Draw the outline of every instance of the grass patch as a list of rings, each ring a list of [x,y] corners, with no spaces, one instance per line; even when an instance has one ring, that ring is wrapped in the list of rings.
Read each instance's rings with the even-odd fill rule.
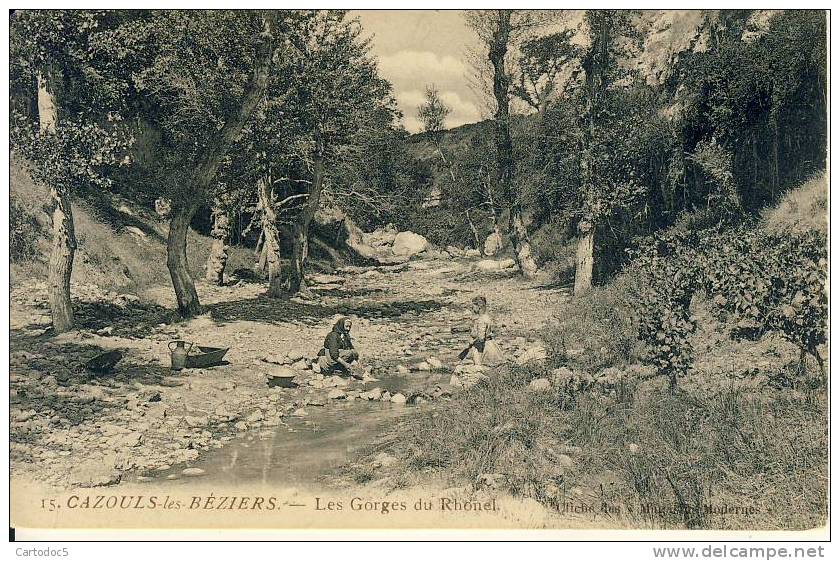
[[[621,506],[624,521],[634,527],[741,529],[808,529],[824,524],[827,516],[827,451],[826,402],[824,390],[819,399],[794,391],[750,392],[725,386],[712,393],[667,392],[661,380],[648,381],[620,394],[591,389],[571,402],[560,391],[534,392],[527,388],[529,380],[548,375],[544,369],[513,368],[498,372],[492,379],[461,394],[453,404],[411,419],[401,430],[400,448],[408,452],[402,458],[405,476],[422,473],[480,487],[486,479],[501,480],[512,495],[530,497],[558,510],[573,500]]]
[[[625,365],[637,361],[642,351],[637,336],[638,330],[634,317],[633,295],[636,291],[637,278],[628,274],[622,274],[607,286],[593,288],[588,294],[569,300],[559,308],[554,321],[545,328],[541,335],[556,361],[555,366],[570,364],[590,372],[605,368]]]
[[[767,209],[762,215],[765,230],[778,234],[788,234],[815,231],[827,233],[828,200],[828,178],[826,172],[821,172],[798,187],[788,192],[775,207]]]

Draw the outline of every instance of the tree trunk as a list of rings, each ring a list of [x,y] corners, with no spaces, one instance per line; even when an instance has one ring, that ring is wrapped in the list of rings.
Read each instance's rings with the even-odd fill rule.
[[[77,245],[75,235],[70,192],[66,186],[53,184],[49,186],[52,205],[52,243],[48,273],[49,297],[53,328],[56,333],[66,332],[74,328],[74,317],[70,292],[70,283],[75,252]],[[41,134],[55,133],[57,114],[53,94],[49,91],[46,79],[40,73],[37,77],[37,110],[39,127]]]
[[[256,274],[261,275],[264,273],[266,266],[266,255],[265,246],[263,242],[264,238],[264,233],[261,226],[261,228],[255,248],[255,254],[257,257],[253,269]],[[260,221],[262,221],[262,217],[260,217]],[[259,209],[258,212],[262,212]]]
[[[576,255],[575,283],[574,288],[574,295],[579,296],[584,294],[590,290],[592,286],[592,282],[594,259],[594,242],[595,228],[593,223],[584,220],[578,225],[579,233],[579,237]]]
[[[475,248],[481,251],[481,241],[480,236],[476,227],[471,218],[469,209],[465,211],[468,224],[472,232],[473,236],[475,240]]]
[[[66,189],[51,185],[50,193],[53,200],[52,225],[52,247],[49,264],[49,297],[51,309],[53,329],[57,333],[69,331],[74,327],[74,317],[70,294],[70,282],[76,245],[70,195]]]
[[[273,41],[272,37],[273,17],[270,13],[264,17],[264,30],[258,38],[255,67],[239,105],[207,147],[192,174],[189,187],[179,194],[177,202],[173,199],[173,210],[167,247],[167,263],[178,303],[178,309],[183,317],[190,317],[200,312],[201,308],[193,281],[186,267],[186,238],[189,224],[196,207],[196,202],[204,199],[223,159],[241,132],[245,124],[260,100],[266,88],[273,51]]]
[[[213,237],[213,241],[206,265],[206,280],[220,286],[223,284],[224,271],[228,256],[229,245],[230,223],[228,215],[226,211],[222,206],[221,202],[217,199],[214,203],[212,212],[213,226],[211,233]]]
[[[494,199],[490,182],[490,178],[488,176],[488,181],[485,185],[486,192],[493,225],[493,230],[499,237],[501,240],[501,229],[499,217],[499,209]]]
[[[305,282],[304,269],[308,253],[308,244],[309,228],[312,220],[319,207],[320,197],[323,186],[325,170],[324,151],[323,142],[318,134],[316,141],[316,148],[314,156],[314,165],[312,185],[307,200],[296,224],[293,240],[293,247],[292,264],[290,278],[290,291],[308,296],[310,292]]]
[[[167,265],[176,295],[178,310],[181,316],[186,318],[200,314],[202,310],[194,283],[188,269],[187,246],[187,235],[190,223],[196,209],[194,204],[173,206],[171,214],[169,232],[167,242]]]
[[[264,269],[267,264],[268,271],[269,289],[267,295],[272,298],[281,298],[284,291],[284,284],[282,276],[279,237],[276,214],[273,204],[273,199],[268,179],[264,178],[258,182],[259,207],[262,214],[262,226],[263,248],[260,260],[260,270]]]

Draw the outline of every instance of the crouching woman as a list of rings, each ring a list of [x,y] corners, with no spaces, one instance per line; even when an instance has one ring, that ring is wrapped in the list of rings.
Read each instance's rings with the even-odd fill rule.
[[[318,354],[317,364],[322,374],[353,374],[351,365],[359,360],[359,356],[352,343],[350,336],[350,331],[352,327],[352,320],[346,317],[340,317],[333,326],[332,330],[326,337],[322,348]]]

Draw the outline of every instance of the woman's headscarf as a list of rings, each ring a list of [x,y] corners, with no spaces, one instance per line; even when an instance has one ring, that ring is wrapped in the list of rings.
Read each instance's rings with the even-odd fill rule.
[[[333,331],[341,333],[346,333],[345,325],[345,321],[349,321],[347,320],[351,319],[345,316],[340,316],[336,321],[332,329]]]

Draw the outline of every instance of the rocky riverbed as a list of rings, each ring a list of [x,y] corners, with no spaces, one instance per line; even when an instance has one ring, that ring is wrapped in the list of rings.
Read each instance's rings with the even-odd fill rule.
[[[331,407],[352,408],[358,401],[360,417],[371,413],[361,403],[381,403],[383,407],[411,410],[412,406],[456,400],[458,388],[449,383],[460,373],[456,357],[468,339],[458,328],[469,324],[469,300],[480,294],[488,297],[502,348],[512,357],[524,360],[541,354],[538,332],[567,291],[521,280],[508,262],[437,255],[393,266],[346,268],[330,275],[313,275],[309,280],[315,299],[274,300],[264,297],[264,284],[237,281],[222,287],[197,285],[208,313],[188,321],[177,321],[171,287],[161,287],[139,296],[102,291],[91,285],[72,287],[80,329],[57,336],[50,335],[46,287],[43,283],[16,284],[12,290],[11,377],[11,446],[13,478],[63,488],[110,485],[127,478],[202,476],[201,460],[232,442],[285,430],[290,419],[300,419]],[[326,376],[312,370],[311,361],[338,314],[354,319],[353,340],[362,357],[363,380]],[[228,349],[224,365],[170,372],[168,342],[177,339]],[[113,371],[99,374],[84,368],[90,358],[110,349],[123,354]],[[293,375],[293,388],[269,387],[269,380]]]

